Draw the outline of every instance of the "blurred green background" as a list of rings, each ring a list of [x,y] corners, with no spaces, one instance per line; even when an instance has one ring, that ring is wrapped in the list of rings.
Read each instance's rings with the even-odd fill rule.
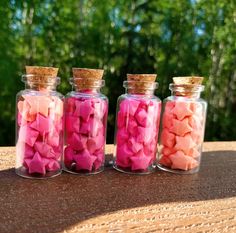
[[[68,79],[71,75],[71,67],[105,68],[106,87],[102,90],[110,99],[107,142],[112,144],[115,116],[116,100],[118,96],[124,92],[122,85],[127,73],[158,73],[159,88],[156,93],[162,99],[170,94],[167,86],[171,81],[172,76],[191,75],[205,76],[206,89],[202,96],[209,102],[206,135],[205,140],[236,140],[236,0],[230,0],[118,0],[30,0],[26,1],[14,0],[1,0],[0,7],[0,145],[15,145],[15,96],[18,91],[24,88],[24,84],[20,81],[25,65],[60,66],[59,76],[63,79],[59,89],[64,94],[70,90]]]

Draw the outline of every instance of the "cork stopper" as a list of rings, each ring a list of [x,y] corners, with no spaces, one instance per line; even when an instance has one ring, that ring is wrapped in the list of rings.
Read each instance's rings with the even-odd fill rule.
[[[101,81],[103,76],[104,70],[102,69],[97,69],[79,68],[72,68],[73,75],[73,79],[76,86],[80,89],[88,89],[100,86]]]
[[[26,80],[28,84],[32,87],[32,86],[36,87],[40,89],[44,89],[48,87],[47,86],[56,84],[57,82],[57,80],[58,68],[50,67],[32,66],[25,66],[26,72]]]
[[[127,74],[128,86],[129,89],[130,87],[130,91],[129,92],[133,93],[144,94],[148,92],[149,90],[154,88],[155,90],[156,85],[155,81],[157,76],[156,74]]]
[[[171,88],[176,90],[174,90],[176,96],[181,96],[192,97],[198,94],[195,94],[204,89],[204,86],[202,86],[203,79],[204,79],[203,77],[195,76],[185,76],[183,77],[173,77],[173,84],[169,85],[173,87]]]
[[[184,77],[173,77],[173,83],[177,85],[201,85],[203,81],[204,78],[203,77],[195,76],[186,76]]]

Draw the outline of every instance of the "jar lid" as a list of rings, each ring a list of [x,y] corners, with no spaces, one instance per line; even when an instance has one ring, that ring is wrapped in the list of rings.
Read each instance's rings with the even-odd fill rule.
[[[157,83],[155,82],[157,75],[155,74],[127,74],[127,81],[124,82],[124,86],[129,88],[129,93],[145,94],[148,91],[156,89],[157,85]]]
[[[97,69],[79,68],[72,68],[73,76],[73,80],[75,84],[76,85],[80,88],[82,89],[87,88],[93,88],[99,86],[99,85],[102,81],[102,79],[104,71],[103,69]]]
[[[204,78],[203,77],[195,76],[184,76],[182,77],[173,77],[173,83],[177,85],[201,85],[203,81]]]

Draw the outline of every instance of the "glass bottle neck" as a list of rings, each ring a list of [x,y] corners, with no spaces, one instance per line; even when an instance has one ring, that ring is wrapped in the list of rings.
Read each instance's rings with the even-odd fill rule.
[[[126,94],[133,95],[138,96],[136,97],[141,96],[139,97],[146,96],[150,96],[154,95],[154,91],[156,90],[136,90],[132,88],[125,88],[126,92],[125,90]]]
[[[173,83],[169,85],[169,89],[171,90],[171,95],[174,96],[178,97],[193,98],[200,98],[201,93],[204,89],[204,86],[202,85],[195,85],[191,84],[181,85],[173,84]]]

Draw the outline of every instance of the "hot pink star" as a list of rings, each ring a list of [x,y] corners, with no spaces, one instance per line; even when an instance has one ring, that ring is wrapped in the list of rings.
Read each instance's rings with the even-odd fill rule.
[[[35,121],[33,121],[30,125],[30,127],[36,130],[42,135],[44,135],[44,134],[49,132],[50,128],[50,122],[49,118],[47,118],[41,115],[42,114],[37,114],[36,117]]]
[[[150,160],[151,160],[151,157],[145,156],[145,154],[141,155],[143,156],[134,156],[130,157],[131,161],[131,165],[132,163],[131,168],[133,170],[146,170],[148,168]]]
[[[86,150],[83,151],[74,156],[74,159],[76,163],[76,169],[79,170],[86,170],[90,171],[92,170],[94,161],[96,160],[96,156],[90,155],[90,153]]]
[[[183,120],[185,117],[190,116],[194,113],[190,110],[190,103],[177,101],[175,102],[175,106],[171,111],[172,113],[176,115],[178,120]]]
[[[46,172],[45,166],[47,162],[45,161],[47,160],[42,159],[39,153],[37,151],[32,159],[25,159],[25,161],[29,168],[29,172],[30,174],[34,173],[38,173],[43,175],[47,173]]]
[[[80,118],[69,114],[66,114],[65,119],[65,128],[67,132],[75,132],[79,133],[80,127]]]
[[[187,133],[191,132],[192,130],[193,129],[189,126],[188,121],[188,119],[185,119],[181,121],[174,119],[173,120],[173,125],[170,129],[170,132],[172,132],[176,134],[176,135],[183,136]]]

